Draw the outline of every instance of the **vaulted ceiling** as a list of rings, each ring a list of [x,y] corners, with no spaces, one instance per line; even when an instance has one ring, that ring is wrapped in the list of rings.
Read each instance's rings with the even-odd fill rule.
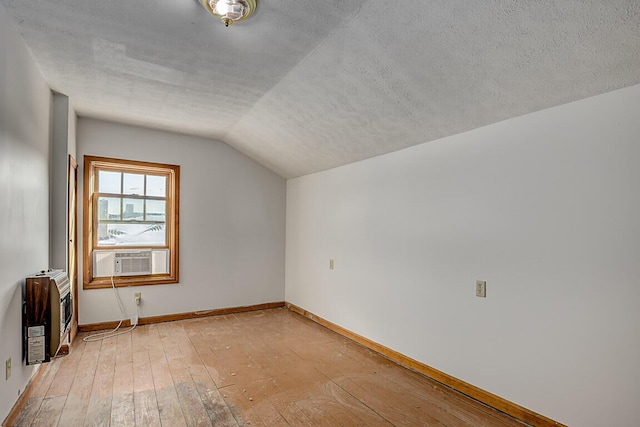
[[[640,83],[640,3],[636,0],[481,0],[259,0],[257,12],[245,22],[226,28],[194,0],[0,0],[26,41],[51,89],[69,95],[78,114],[219,139],[287,178],[307,174],[383,154],[542,109]]]

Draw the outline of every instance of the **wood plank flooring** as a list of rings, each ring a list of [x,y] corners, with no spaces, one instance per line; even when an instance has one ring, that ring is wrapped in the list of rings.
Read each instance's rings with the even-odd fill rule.
[[[298,426],[524,426],[520,422],[478,403],[416,373],[403,368],[372,352],[284,308],[141,326],[129,334],[90,343],[77,339],[68,356],[57,358],[44,367],[45,371],[14,425],[19,426]]]

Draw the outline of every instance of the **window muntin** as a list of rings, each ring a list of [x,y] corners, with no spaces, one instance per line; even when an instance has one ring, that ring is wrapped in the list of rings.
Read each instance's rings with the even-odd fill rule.
[[[85,156],[85,253],[84,282],[85,288],[97,288],[111,286],[111,277],[93,277],[93,251],[101,257],[109,251],[126,250],[141,248],[152,249],[157,254],[168,251],[167,267],[156,274],[132,277],[114,277],[117,286],[128,286],[138,284],[176,283],[178,279],[178,222],[179,200],[179,166],[105,158]]]

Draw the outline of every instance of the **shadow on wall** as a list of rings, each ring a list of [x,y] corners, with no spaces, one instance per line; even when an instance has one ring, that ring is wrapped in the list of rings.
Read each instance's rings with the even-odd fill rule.
[[[14,333],[7,332],[19,326],[19,335],[22,336],[22,312],[23,290],[24,281],[21,280],[0,290],[0,313],[2,313],[0,320],[0,342],[5,343],[10,342],[11,337],[17,335]],[[5,348],[12,348],[12,345],[2,346]],[[7,358],[9,355],[2,354]]]
[[[0,313],[2,313],[0,320],[0,340],[3,350],[0,354],[0,369],[3,382],[3,386],[10,387],[14,386],[21,391],[24,385],[31,377],[34,367],[27,367],[24,362],[23,339],[23,320],[22,311],[24,295],[24,280],[21,280],[0,290]],[[12,369],[11,377],[5,381],[4,379],[5,375],[4,371],[5,361],[11,357]]]

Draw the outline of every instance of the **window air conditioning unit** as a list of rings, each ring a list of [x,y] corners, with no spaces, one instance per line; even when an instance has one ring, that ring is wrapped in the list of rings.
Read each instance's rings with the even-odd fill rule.
[[[141,250],[137,251],[131,250],[126,251],[115,251],[114,256],[115,261],[114,268],[114,276],[123,276],[146,275],[152,274],[152,250]]]

